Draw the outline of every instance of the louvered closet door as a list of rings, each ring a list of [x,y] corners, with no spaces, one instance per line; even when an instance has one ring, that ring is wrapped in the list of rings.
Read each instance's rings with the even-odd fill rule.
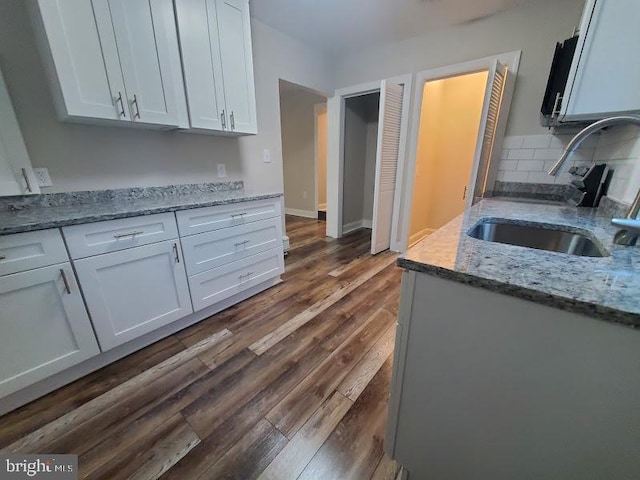
[[[381,90],[376,162],[374,204],[372,228],[372,242],[371,253],[376,254],[390,248],[393,207],[399,151],[401,128],[401,122],[403,110],[403,100],[404,86],[387,81],[383,81]]]
[[[487,191],[487,185],[491,186],[489,180],[497,128],[502,105],[504,92],[508,74],[508,67],[496,61],[494,66],[492,79],[488,86],[487,96],[485,100],[483,118],[487,118],[480,140],[482,144],[473,194],[473,202],[475,203],[484,197]]]

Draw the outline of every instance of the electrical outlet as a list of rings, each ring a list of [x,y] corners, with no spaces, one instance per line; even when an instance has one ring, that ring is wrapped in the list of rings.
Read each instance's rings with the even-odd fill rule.
[[[266,163],[271,163],[271,159],[270,150],[268,149],[264,149],[263,152],[263,162]]]
[[[227,177],[226,169],[226,165],[223,163],[219,164],[217,164],[217,174],[218,178],[223,178]]]
[[[41,187],[51,187],[53,184],[51,179],[47,168],[33,168],[33,172],[37,180],[38,185]]]

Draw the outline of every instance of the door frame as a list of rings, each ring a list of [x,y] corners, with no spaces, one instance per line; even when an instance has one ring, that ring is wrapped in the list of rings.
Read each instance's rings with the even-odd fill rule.
[[[396,240],[399,226],[400,200],[402,196],[401,188],[403,183],[404,167],[407,152],[410,114],[410,105],[413,88],[413,74],[406,74],[390,78],[360,84],[336,90],[333,97],[327,100],[327,201],[326,236],[334,238],[341,238],[343,234],[342,215],[344,187],[343,183],[344,175],[344,135],[346,99],[365,95],[380,92],[383,80],[404,84],[403,107],[398,164],[392,222],[391,250],[399,251],[400,246]]]
[[[315,208],[316,216],[319,209],[319,191],[320,187],[319,183],[318,166],[318,147],[319,143],[318,138],[318,115],[323,112],[328,113],[327,102],[314,105],[314,188]],[[328,144],[328,131],[325,139]],[[325,146],[325,152],[327,147],[329,145]],[[326,166],[326,158],[325,160],[325,168]],[[325,176],[326,178],[326,171]]]
[[[403,195],[401,209],[400,228],[396,239],[399,246],[399,251],[404,252],[408,247],[411,212],[413,196],[417,151],[424,86],[426,82],[454,77],[489,70],[487,89],[491,86],[494,76],[492,70],[496,61],[506,65],[509,70],[508,82],[503,95],[504,99],[496,132],[496,144],[501,143],[506,129],[506,122],[512,101],[514,86],[518,71],[522,52],[519,50],[422,71],[417,73],[414,88],[411,129],[410,134],[410,145],[405,160],[406,164],[403,169],[406,173],[402,187]],[[487,117],[487,106],[483,103],[483,112],[479,127],[479,133],[475,156],[469,185],[475,185],[482,143],[480,139],[486,127]],[[473,192],[467,195],[465,210],[472,206]]]

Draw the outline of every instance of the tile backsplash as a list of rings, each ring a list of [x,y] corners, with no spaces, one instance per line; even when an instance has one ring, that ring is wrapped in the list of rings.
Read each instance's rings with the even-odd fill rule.
[[[585,141],[567,162],[557,177],[548,176],[547,172],[557,160],[573,135],[539,135],[507,136],[504,140],[497,181],[508,182],[550,184],[568,184],[573,177],[567,171],[572,166],[588,166],[594,161],[598,163],[605,162],[615,171],[609,190],[609,196],[617,200],[630,203],[640,185],[640,129],[634,125],[614,128],[592,136]]]

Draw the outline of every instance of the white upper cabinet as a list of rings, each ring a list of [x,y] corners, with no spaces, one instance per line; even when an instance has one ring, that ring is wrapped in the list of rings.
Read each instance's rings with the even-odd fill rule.
[[[640,16],[640,3],[636,0],[589,0],[586,4],[580,27],[580,34],[563,99],[560,117],[560,122],[601,119],[612,114],[635,112],[640,111],[640,58],[637,51],[640,40],[640,30],[637,26],[637,20]]]
[[[5,85],[4,80],[0,71],[0,196],[31,194],[39,193],[39,188],[31,166],[30,161],[8,92]]]
[[[232,134],[257,134],[255,90],[248,0],[176,0],[176,9],[191,125],[194,129],[222,131]]]
[[[98,120],[122,123],[131,122],[170,127],[186,127],[188,123],[174,13],[172,0],[34,0],[34,14],[37,34],[54,89],[55,104],[62,119],[92,123]]]

